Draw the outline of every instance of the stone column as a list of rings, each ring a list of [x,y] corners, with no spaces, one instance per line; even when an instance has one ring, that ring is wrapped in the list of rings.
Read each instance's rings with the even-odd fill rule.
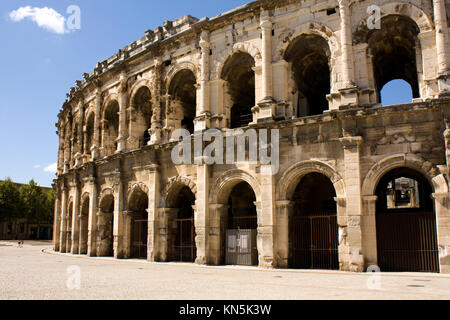
[[[66,186],[64,185],[63,184],[62,190],[61,211],[61,216],[60,220],[61,224],[60,229],[60,252],[64,253],[67,252],[66,244],[67,230],[67,217],[66,219],[67,209],[68,191]]]
[[[154,60],[154,66],[155,72],[154,83],[153,102],[152,100],[153,108],[151,126],[150,133],[149,131],[150,136],[150,140],[148,143],[149,145],[153,145],[157,144],[161,142],[161,130],[163,126],[161,116],[161,89],[162,67],[162,61],[160,57],[156,57]]]
[[[122,213],[123,219],[123,253],[122,258],[127,259],[131,258],[132,250],[132,237],[131,233],[133,220],[135,213],[132,211],[128,210],[124,210]]]
[[[113,246],[114,254],[114,258],[118,259],[122,259],[124,256],[124,240],[123,231],[124,227],[123,208],[124,203],[123,202],[124,194],[122,181],[118,178],[116,178],[117,191],[114,197],[115,198],[114,205],[113,230],[114,242]]]
[[[439,94],[438,81],[436,77],[437,70],[436,65],[436,36],[434,32],[430,31],[428,32],[423,32],[418,34],[418,43],[415,49],[416,55],[417,71],[417,75],[421,99],[425,99],[429,98],[433,99]]]
[[[355,78],[355,81],[361,89],[360,89],[358,97],[359,103],[361,105],[371,105],[377,103],[377,94],[375,89],[375,82],[373,76],[372,56],[368,52],[368,43],[359,43],[353,47],[353,57],[354,55],[353,66],[358,65],[358,74],[359,76]]]
[[[341,62],[342,78],[342,86],[340,90],[340,106],[358,105],[358,90],[355,84],[354,77],[354,67],[353,54],[352,37],[351,22],[350,5],[348,0],[339,0],[339,8],[341,21],[340,22],[340,35],[342,46]]]
[[[70,142],[70,167],[72,168],[75,166],[76,162],[76,158],[78,147],[79,147],[77,141],[78,132],[78,128],[77,126],[78,124],[75,119],[76,119],[76,116],[73,116],[72,129],[71,137]]]
[[[340,269],[344,271],[364,272],[364,263],[362,253],[361,215],[362,211],[361,190],[360,165],[360,154],[362,139],[360,136],[349,136],[340,139],[344,149],[344,162],[346,193],[347,196],[345,200],[346,210],[345,215],[338,214],[338,221],[340,236],[339,255]],[[339,207],[341,199],[337,199]]]
[[[260,25],[262,33],[262,44],[261,48],[262,62],[262,92],[263,100],[268,100],[273,99],[272,72],[272,27],[273,25],[267,12],[262,12],[260,20]]]
[[[261,66],[262,76],[260,77],[261,81],[261,94],[262,100],[257,102],[259,103],[251,110],[254,114],[254,122],[262,122],[272,120],[276,113],[275,108],[275,101],[273,97],[273,84],[272,55],[272,28],[273,24],[270,20],[269,13],[265,11],[261,13],[260,22],[260,26],[262,35],[261,46],[262,65]],[[255,80],[257,73],[255,67]]]
[[[273,82],[273,95],[275,100],[280,101],[288,102],[289,98],[289,86],[290,68],[290,64],[283,59],[272,64],[273,73],[272,77],[277,80]],[[295,113],[290,110],[286,111],[286,119],[289,119],[296,115]]]
[[[70,168],[70,134],[68,128],[66,127],[65,131],[66,135],[64,143],[64,165],[63,172],[64,174],[68,173],[68,172]]]
[[[202,31],[200,36],[201,60],[201,75],[199,93],[198,106],[196,112],[195,127],[195,131],[202,131],[208,129],[210,126],[210,122],[209,124],[211,114],[210,111],[210,88],[209,84],[210,76],[210,52],[209,31]]]
[[[172,257],[172,250],[175,239],[174,238],[174,234],[176,231],[176,224],[174,227],[174,221],[177,215],[178,209],[172,208],[159,208],[159,230],[160,244],[159,261],[165,262],[169,261]]]
[[[261,180],[261,189],[260,202],[255,202],[258,215],[258,226],[257,243],[259,258],[259,266],[264,267],[271,268],[275,266],[274,255],[274,247],[275,243],[274,238],[274,227],[277,223],[275,215],[275,180],[272,171],[271,165],[262,165],[260,178]]]
[[[64,170],[64,142],[63,133],[62,135],[63,130],[60,126],[59,122],[58,124],[58,129],[57,133],[59,137],[58,159],[58,175],[62,174]]]
[[[94,124],[93,141],[91,149],[91,152],[92,160],[95,160],[99,158],[99,148],[101,144],[100,139],[101,139],[100,134],[101,109],[102,99],[101,88],[98,87],[96,90],[95,101],[95,111]]]
[[[205,164],[197,165],[197,191],[194,215],[195,234],[196,233],[195,239],[197,251],[197,255],[195,263],[200,264],[206,264],[207,262],[208,247],[209,241],[208,242],[209,226],[209,208],[208,204],[209,194],[209,180],[210,170],[209,166]]]
[[[450,273],[450,238],[448,230],[450,230],[450,210],[449,212],[450,204],[449,193],[441,193],[439,194],[435,193],[431,195],[435,201],[435,208],[437,229],[439,254],[440,266],[440,272],[448,274]]]
[[[159,222],[159,212],[158,208],[159,204],[160,188],[160,181],[159,166],[155,164],[150,165],[148,172],[149,174],[149,178],[148,211],[148,230],[147,253],[147,261],[158,261],[160,254],[160,245]]]
[[[89,151],[90,153],[89,146],[87,144],[87,127],[85,126],[83,126],[83,133],[82,131],[83,137],[83,142],[84,158],[85,160],[83,161],[89,161],[92,160],[87,158],[89,157],[86,156]]]
[[[92,176],[85,180],[85,184],[89,185],[89,195],[90,193],[89,202],[89,211],[87,219],[88,226],[87,247],[87,255],[92,257],[96,255],[96,248],[97,226],[97,189],[95,179],[96,178]]]
[[[54,216],[53,237],[53,248],[55,252],[59,251],[60,249],[60,238],[61,234],[60,230],[61,224],[61,213],[60,200],[61,194],[58,192],[56,192],[56,195],[54,211]]]
[[[119,126],[118,128],[119,134],[117,138],[117,148],[116,152],[122,152],[126,150],[127,128],[126,120],[127,98],[127,80],[125,72],[120,73],[120,83],[118,91],[119,95]]]
[[[450,64],[449,60],[450,56],[450,52],[448,34],[448,28],[446,10],[445,0],[433,0],[434,16],[435,23],[436,45],[437,57],[438,71],[438,79],[439,93],[446,93],[450,92]]]
[[[75,181],[73,205],[72,214],[72,231],[71,235],[72,237],[71,242],[72,246],[71,251],[72,254],[78,254],[79,252],[79,243],[80,227],[79,223],[80,207],[80,187],[78,181]]]
[[[223,128],[227,126],[226,121],[227,116],[226,116],[224,108],[224,103],[225,97],[224,92],[225,80],[218,78],[220,79],[211,80],[210,83],[211,112],[212,116],[211,123],[211,127],[216,128]]]
[[[84,118],[84,99],[81,95],[78,108],[79,115],[78,113],[78,126],[77,131],[78,137],[77,142],[78,146],[79,146],[77,151],[80,153],[80,157],[84,153],[85,149],[84,148],[84,136],[83,132]]]
[[[225,253],[225,241],[227,225],[226,226],[229,205],[224,204],[210,204],[209,207],[210,218],[209,221],[208,246],[209,248],[207,258],[207,264],[212,265],[219,265],[224,263]]]
[[[276,218],[275,235],[276,247],[275,262],[275,266],[281,268],[289,268],[290,244],[290,238],[289,240],[291,218],[293,214],[294,202],[288,200],[276,201]]]
[[[366,268],[373,265],[377,265],[377,249],[376,226],[376,208],[377,196],[363,196],[363,214],[361,218],[362,245],[364,260],[364,267]]]
[[[354,86],[354,71],[353,60],[352,43],[351,22],[351,18],[349,4],[349,0],[339,0],[339,9],[341,21],[340,22],[340,33],[342,48],[341,62],[342,66],[342,80],[344,88]]]

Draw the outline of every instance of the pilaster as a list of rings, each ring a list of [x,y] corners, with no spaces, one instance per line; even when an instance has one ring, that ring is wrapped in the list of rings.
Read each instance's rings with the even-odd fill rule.
[[[148,170],[149,176],[148,214],[148,231],[147,254],[147,261],[158,261],[160,254],[160,244],[159,221],[159,208],[158,210],[160,191],[160,179],[159,166],[153,163]]]
[[[96,241],[97,237],[97,205],[97,189],[96,182],[94,177],[90,177],[87,182],[89,186],[90,192],[89,205],[88,228],[87,255],[92,257],[96,255],[96,249],[97,245]]]
[[[68,191],[66,186],[64,184],[62,187],[61,214],[60,223],[61,223],[60,230],[60,251],[63,253],[67,252],[66,242],[67,232],[67,217],[66,219],[67,211]]]
[[[174,235],[176,231],[176,226],[173,222],[177,215],[178,209],[174,208],[159,208],[159,234],[160,240],[159,257],[158,261],[166,262],[170,260],[173,255],[171,251],[175,242]]]
[[[275,251],[274,248],[275,244],[274,231],[274,227],[277,223],[275,215],[275,181],[271,166],[269,165],[262,165],[260,177],[261,181],[261,198],[260,202],[254,202],[257,210],[258,224],[257,240],[259,259],[259,266],[271,268],[276,264],[274,255]]]
[[[339,254],[340,269],[346,271],[362,272],[364,268],[364,264],[362,252],[362,237],[361,226],[362,204],[361,198],[360,155],[362,141],[362,137],[358,136],[349,136],[339,139],[344,149],[344,162],[346,193],[345,203],[346,207],[345,215],[338,214],[338,221],[340,237]]]
[[[195,122],[195,131],[202,131],[208,129],[210,126],[210,119],[211,115],[210,108],[210,87],[209,83],[210,77],[210,52],[209,31],[202,31],[199,44],[201,49],[201,75],[200,84],[198,90],[199,100]]]
[[[148,145],[153,145],[157,144],[161,142],[162,134],[162,128],[163,124],[161,122],[161,97],[160,99],[161,94],[162,62],[160,57],[154,58],[154,82],[153,103],[153,108],[151,125],[151,129],[149,130],[150,138]]]
[[[226,232],[227,226],[226,224],[229,206],[225,204],[210,204],[209,207],[210,218],[209,221],[209,230],[208,237],[209,247],[207,259],[207,263],[211,265],[220,265],[225,256],[225,249],[224,251],[226,240]]]
[[[71,253],[74,254],[78,254],[79,252],[79,245],[80,227],[79,223],[80,205],[80,187],[78,182],[75,177],[73,183],[74,194],[72,217],[72,232],[71,234],[72,238],[71,242],[72,244]]]
[[[114,254],[115,259],[122,259],[124,256],[124,236],[123,238],[124,220],[123,214],[124,208],[124,190],[123,183],[120,178],[120,173],[114,178],[115,189],[114,214],[113,230],[114,242],[113,246]]]
[[[435,193],[431,195],[434,200],[435,208],[437,229],[438,245],[439,250],[440,272],[448,274],[450,273],[450,237],[449,233],[450,227],[450,197],[448,192],[444,193]]]
[[[118,91],[119,91],[119,129],[118,127],[119,134],[116,140],[117,142],[117,148],[116,152],[122,152],[126,150],[127,129],[126,122],[127,97],[128,96],[127,89],[127,82],[126,73],[122,72],[120,75],[120,83]]]
[[[100,127],[101,113],[102,97],[101,88],[98,86],[96,90],[95,97],[95,111],[94,124],[93,143],[91,148],[91,152],[92,160],[95,160],[99,158],[100,136]]]
[[[289,263],[290,249],[289,228],[291,220],[293,214],[294,202],[288,200],[276,201],[276,225],[275,242],[276,246],[275,263],[276,267],[283,268],[289,268]]]
[[[437,60],[438,70],[438,87],[440,95],[450,95],[450,50],[449,46],[450,46],[448,34],[448,27],[445,0],[434,0],[433,3],[435,25],[436,45]]]
[[[198,264],[206,264],[208,259],[207,255],[209,242],[208,236],[209,232],[209,208],[208,204],[209,194],[209,183],[210,167],[205,164],[197,165],[197,191],[195,207],[196,209],[194,215],[195,231],[196,235],[195,239],[197,250],[197,256],[195,262]],[[203,160],[197,163],[205,163]]]
[[[56,193],[54,212],[54,217],[53,238],[53,249],[55,252],[60,251],[60,247],[61,225],[61,194],[58,190]]]

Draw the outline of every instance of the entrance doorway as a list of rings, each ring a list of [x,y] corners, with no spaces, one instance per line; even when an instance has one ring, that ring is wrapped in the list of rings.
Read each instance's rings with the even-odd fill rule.
[[[378,265],[382,271],[389,272],[439,272],[439,257],[437,241],[436,218],[431,197],[432,189],[427,180],[420,173],[408,168],[397,168],[386,174],[379,182],[376,191],[377,197],[376,218]]]
[[[109,194],[104,196],[100,202],[100,214],[98,217],[98,227],[97,242],[98,246],[97,253],[98,256],[114,256],[114,235],[113,231],[114,215],[114,195]]]
[[[180,191],[176,203],[178,210],[174,223],[176,227],[174,243],[172,252],[174,256],[173,260],[177,262],[195,262],[196,255],[195,231],[193,206],[195,203],[195,197],[191,190],[187,187],[183,187]]]
[[[147,248],[148,220],[148,215],[147,211],[148,207],[148,197],[146,193],[141,190],[136,190],[131,196],[129,205],[131,213],[130,212],[131,224],[131,258],[140,258],[147,259]]]
[[[250,185],[246,182],[241,182],[234,187],[231,192],[228,201],[229,207],[226,225],[227,229],[225,241],[225,263],[232,265],[245,265],[254,266],[258,265],[258,254],[256,241],[257,239],[257,213],[255,204],[256,198],[255,194]]]
[[[293,200],[295,202],[293,215],[291,219],[290,228],[290,267],[298,269],[328,269],[330,270],[339,269],[338,252],[338,236],[337,213],[336,204],[334,199],[336,195],[334,187],[329,178],[319,173],[310,173],[302,178],[297,187],[294,193]]]

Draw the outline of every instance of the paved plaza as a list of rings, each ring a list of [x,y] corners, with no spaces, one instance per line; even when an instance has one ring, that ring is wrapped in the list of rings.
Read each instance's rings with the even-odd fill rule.
[[[421,299],[450,299],[450,275],[411,273],[396,273],[382,274],[379,278],[366,274],[326,271],[282,270],[270,270],[251,267],[225,266],[220,267],[173,263],[151,263],[140,260],[115,260],[111,258],[90,258],[52,252],[51,242],[28,242],[20,249],[15,242],[0,241],[0,299],[61,299],[65,300],[102,299],[145,299],[158,300],[162,299],[211,300],[223,299],[228,300],[309,299],[393,299],[398,300]]]

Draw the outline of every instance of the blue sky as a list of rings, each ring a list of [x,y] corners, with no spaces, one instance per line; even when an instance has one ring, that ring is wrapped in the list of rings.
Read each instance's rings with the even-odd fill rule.
[[[25,183],[34,178],[37,183],[44,186],[50,186],[55,176],[52,166],[57,160],[58,141],[56,131],[57,114],[66,98],[66,94],[83,73],[92,71],[97,62],[111,56],[121,48],[143,36],[146,29],[153,29],[157,26],[161,26],[164,20],[173,20],[189,13],[198,18],[211,17],[249,2],[245,0],[214,1],[208,0],[183,1],[179,0],[164,1],[142,0],[127,1],[111,0],[68,0],[40,1],[0,0],[0,38],[1,42],[0,65],[1,74],[0,83],[0,179],[10,177],[17,182]],[[9,14],[22,7],[50,8],[65,18],[70,17],[66,9],[71,5],[78,5],[81,10],[81,29],[62,34],[57,33],[60,26],[53,24],[47,29],[26,18],[13,20]],[[399,95],[401,85],[392,89],[383,104],[402,102],[396,99],[406,97]]]

